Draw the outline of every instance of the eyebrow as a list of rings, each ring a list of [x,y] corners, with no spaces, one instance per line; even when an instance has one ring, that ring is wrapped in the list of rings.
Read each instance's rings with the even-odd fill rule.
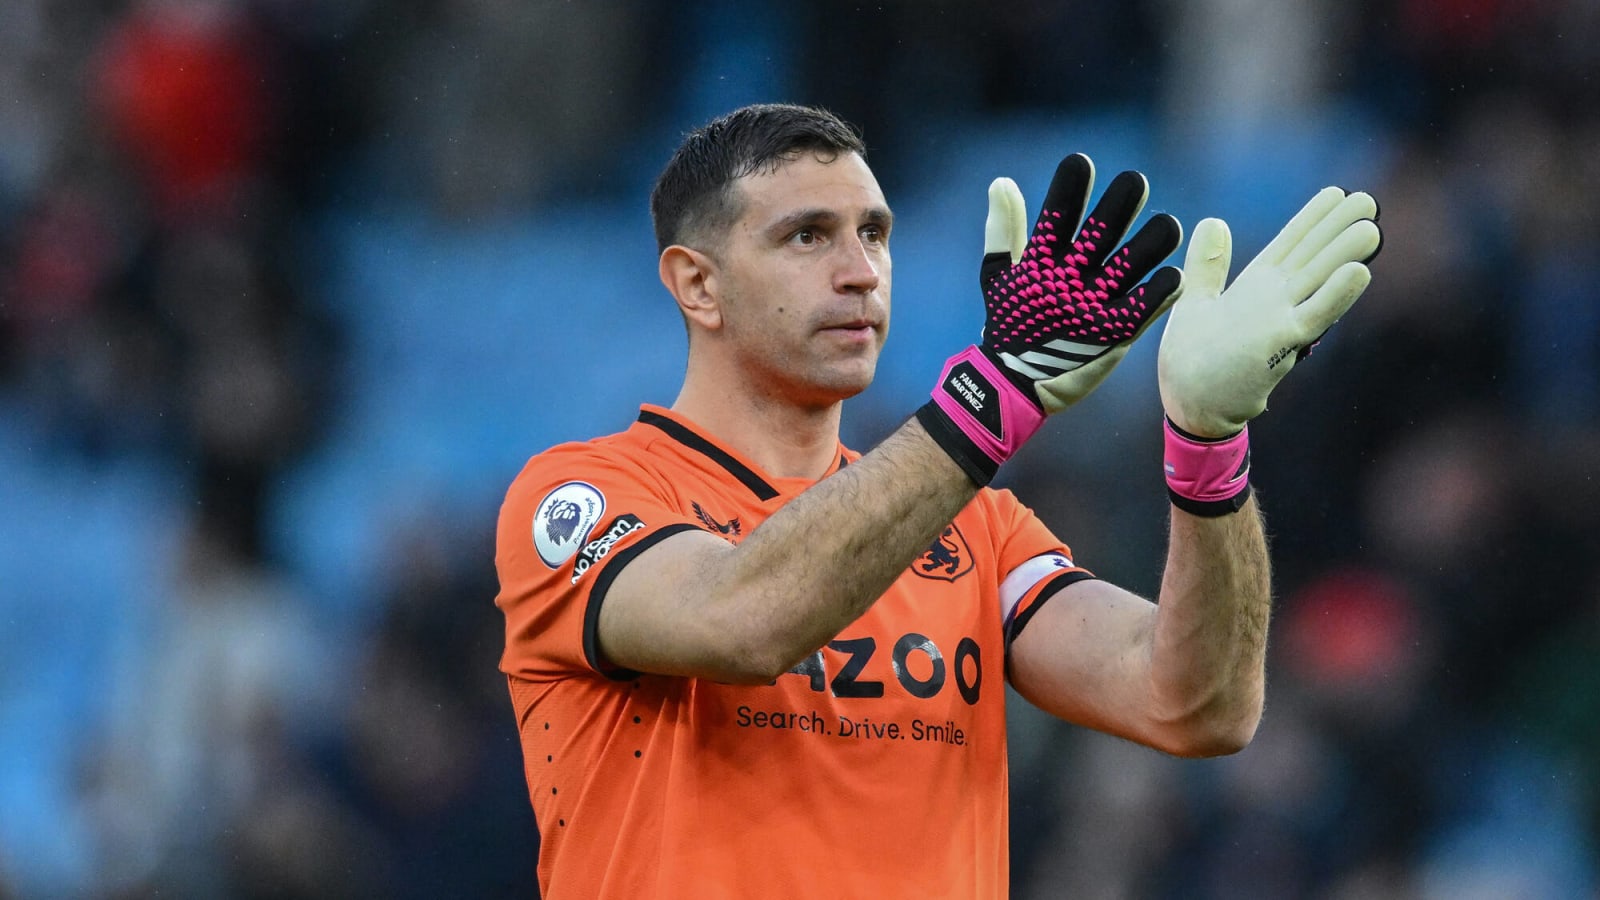
[[[867,210],[865,217],[865,223],[879,226],[887,231],[892,227],[894,216],[893,211],[886,207],[875,206]]]
[[[820,207],[810,207],[797,210],[775,221],[764,230],[768,235],[779,236],[786,235],[799,228],[808,225],[821,225],[834,226],[838,224],[842,217],[832,209]],[[887,230],[892,226],[894,215],[887,207],[875,206],[866,210],[862,218],[864,224],[877,226]]]

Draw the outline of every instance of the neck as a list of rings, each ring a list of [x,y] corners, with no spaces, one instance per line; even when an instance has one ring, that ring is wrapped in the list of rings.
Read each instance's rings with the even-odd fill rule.
[[[819,478],[831,468],[837,456],[842,402],[835,402],[819,407],[804,406],[730,387],[737,379],[713,381],[689,376],[672,408],[706,429],[720,441],[738,451],[774,477]]]

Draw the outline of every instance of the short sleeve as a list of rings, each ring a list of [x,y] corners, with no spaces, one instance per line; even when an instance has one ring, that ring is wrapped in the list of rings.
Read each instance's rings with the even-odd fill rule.
[[[596,633],[599,612],[610,584],[631,559],[670,535],[698,527],[677,510],[660,479],[638,463],[588,443],[558,447],[533,458],[513,482],[501,507],[497,529],[496,566],[500,587],[496,601],[506,618],[506,644],[500,667],[507,675],[539,682],[572,675],[597,673],[624,680],[638,674],[609,665],[597,650]]]
[[[1009,490],[986,489],[978,495],[988,508],[985,514],[996,524],[997,542],[996,552],[1000,578],[1006,577],[1029,560],[1045,554],[1056,553],[1070,559],[1073,555],[1071,549],[1045,525],[1031,509],[1024,504]]]
[[[1002,576],[998,593],[1007,646],[1022,631],[1033,614],[1054,594],[1069,584],[1095,577],[1092,572],[1077,563],[1070,548],[1050,531],[1032,510],[1018,500],[1009,490],[994,491],[991,500],[996,521],[1003,523],[1001,531],[1003,539],[999,549],[999,570]]]

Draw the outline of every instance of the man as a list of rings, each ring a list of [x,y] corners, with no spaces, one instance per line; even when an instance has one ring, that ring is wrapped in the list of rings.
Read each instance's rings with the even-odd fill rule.
[[[1225,292],[1231,239],[1218,219],[1200,223],[1182,273],[1159,265],[1182,241],[1177,220],[1160,214],[1122,244],[1149,191],[1142,174],[1122,172],[1085,219],[1094,167],[1082,154],[1063,160],[1031,234],[1019,189],[1006,178],[992,184],[981,278],[988,316],[982,342],[951,359],[928,404],[872,452],[859,456],[839,444],[840,402],[868,387],[888,327],[893,217],[852,129],[823,111],[767,104],[733,112],[689,135],[659,179],[652,198],[662,280],[688,324],[688,371],[672,408],[645,407],[628,431],[536,455],[513,482],[500,515],[497,559],[508,638],[504,658],[541,837],[540,881],[546,897],[1008,896],[1005,681],[1053,715],[1182,756],[1233,753],[1250,740],[1262,710],[1270,576],[1261,523],[1249,489],[1246,422],[1262,410],[1271,387],[1364,290],[1380,239],[1370,196],[1321,191]],[[1170,549],[1157,605],[1096,578],[1011,494],[984,485],[1043,420],[1089,393],[1179,294],[1159,357],[1171,512]]]

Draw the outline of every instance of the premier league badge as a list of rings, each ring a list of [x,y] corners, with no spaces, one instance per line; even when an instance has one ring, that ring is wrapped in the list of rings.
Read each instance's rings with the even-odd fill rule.
[[[554,569],[570,559],[585,542],[605,510],[605,498],[598,489],[584,482],[573,481],[562,484],[550,491],[540,503],[533,518],[533,541],[541,559],[548,567]]]

